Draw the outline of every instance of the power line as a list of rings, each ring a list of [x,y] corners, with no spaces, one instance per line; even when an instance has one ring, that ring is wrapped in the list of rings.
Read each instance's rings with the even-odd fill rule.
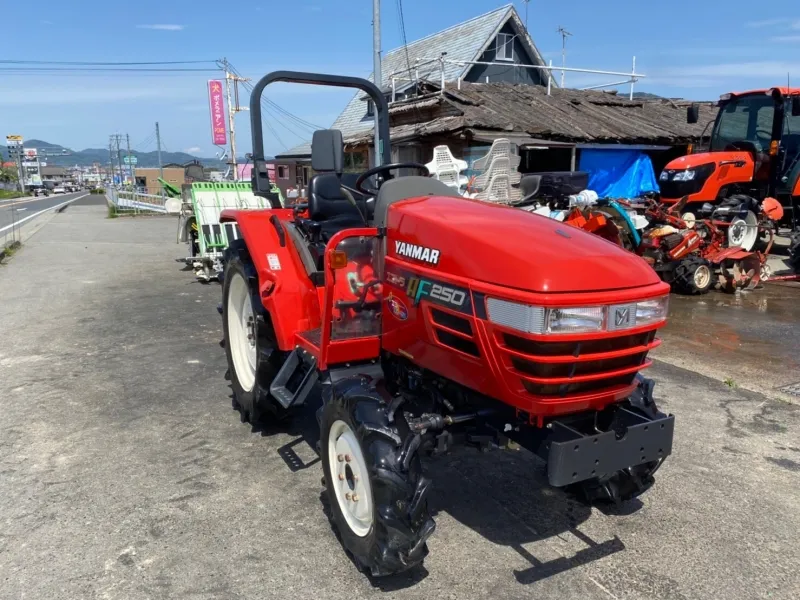
[[[102,62],[80,61],[42,61],[20,60],[0,60],[0,64],[16,64],[53,65],[96,66],[130,66],[161,65],[201,64],[208,63],[216,63],[216,60],[175,61],[132,62]]]
[[[298,125],[308,129],[312,132],[324,128],[301,118],[280,106],[272,100],[262,95],[262,105],[265,103],[269,105],[274,109],[297,123]],[[234,66],[229,63],[228,64],[229,69],[237,76],[242,77],[242,76]],[[245,87],[252,92],[253,87],[252,84],[244,83]],[[302,135],[298,137],[303,137]]]
[[[23,71],[28,72],[208,72],[217,71],[217,69],[207,68],[126,68],[98,67],[100,68],[88,67],[0,67],[0,71],[7,72]]]
[[[142,141],[133,145],[134,150],[142,151],[144,147],[151,145],[155,140],[156,136],[155,132],[153,132],[149,135]]]
[[[403,41],[403,45],[407,66],[409,80],[411,80],[411,71],[410,58],[408,49],[408,45],[405,27],[402,0],[396,0],[396,5],[398,14],[398,18],[401,36]],[[380,89],[382,82],[374,82]]]

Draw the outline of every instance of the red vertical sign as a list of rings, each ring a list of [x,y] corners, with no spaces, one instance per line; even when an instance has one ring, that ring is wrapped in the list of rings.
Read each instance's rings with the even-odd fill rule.
[[[208,84],[213,144],[220,146],[225,146],[227,142],[227,138],[225,120],[225,112],[222,85],[222,80],[209,80]]]

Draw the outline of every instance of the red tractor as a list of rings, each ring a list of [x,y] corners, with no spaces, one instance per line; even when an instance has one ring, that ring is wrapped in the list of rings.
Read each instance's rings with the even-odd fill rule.
[[[245,420],[280,419],[318,402],[319,443],[330,517],[344,547],[359,567],[376,576],[404,571],[422,562],[435,526],[427,505],[432,482],[423,473],[421,458],[449,447],[463,437],[515,441],[544,459],[550,485],[569,488],[586,501],[625,501],[646,491],[672,448],[674,417],[659,412],[653,399],[653,382],[638,374],[651,364],[647,353],[660,344],[655,332],[665,324],[669,289],[642,259],[586,232],[520,210],[466,199],[428,175],[424,164],[391,162],[387,100],[377,87],[362,78],[276,71],[259,80],[251,97],[254,192],[271,200],[272,210],[223,211],[222,221],[236,222],[242,237],[228,247],[223,282],[223,330],[234,403]],[[266,85],[278,81],[357,88],[369,95],[377,109],[381,164],[359,176],[352,189],[342,183],[343,149],[341,132],[327,129],[314,133],[307,204],[284,209],[271,194],[262,138],[261,95]],[[416,169],[421,176],[390,177],[398,169]]]
[[[688,195],[688,204],[682,215],[688,222],[700,217],[700,208],[706,203],[729,207],[729,245],[748,251],[758,246],[757,237],[761,236],[761,250],[767,242],[764,227],[759,228],[758,218],[760,202],[767,197],[777,198],[784,208],[784,222],[795,231],[800,225],[800,118],[800,88],[777,87],[771,89],[725,94],[719,99],[719,110],[713,125],[708,152],[694,153],[670,161],[660,175],[661,200],[669,205]],[[686,113],[689,123],[698,122],[699,106],[691,105]]]

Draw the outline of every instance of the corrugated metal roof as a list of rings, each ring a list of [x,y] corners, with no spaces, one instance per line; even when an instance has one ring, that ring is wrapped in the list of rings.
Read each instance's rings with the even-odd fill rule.
[[[408,66],[412,71],[411,77],[415,77],[415,62],[438,58],[445,51],[449,61],[475,61],[492,40],[501,27],[511,18],[516,19],[518,28],[524,30],[513,5],[509,4],[408,44],[407,51],[403,47],[392,50],[384,55],[381,66],[382,88],[391,89],[391,75],[408,78]],[[342,131],[345,137],[371,127],[375,117],[366,117],[367,109],[364,92],[359,92],[352,99],[331,127]],[[418,66],[419,78],[439,81],[441,77],[441,67],[437,61]],[[463,76],[471,67],[447,63],[445,67],[445,79],[451,81]],[[277,155],[277,157],[310,155],[310,141]],[[532,49],[534,61],[544,62],[529,36],[525,35],[523,39]]]

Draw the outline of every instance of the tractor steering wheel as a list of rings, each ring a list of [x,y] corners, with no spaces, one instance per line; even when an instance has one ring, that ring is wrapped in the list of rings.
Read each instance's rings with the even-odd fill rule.
[[[366,180],[374,175],[402,168],[410,168],[417,169],[423,172],[425,176],[429,176],[430,172],[426,166],[420,163],[412,162],[405,162],[401,163],[391,163],[375,167],[361,174],[355,182],[354,186],[359,193],[370,196],[377,196],[379,189],[362,185]]]

